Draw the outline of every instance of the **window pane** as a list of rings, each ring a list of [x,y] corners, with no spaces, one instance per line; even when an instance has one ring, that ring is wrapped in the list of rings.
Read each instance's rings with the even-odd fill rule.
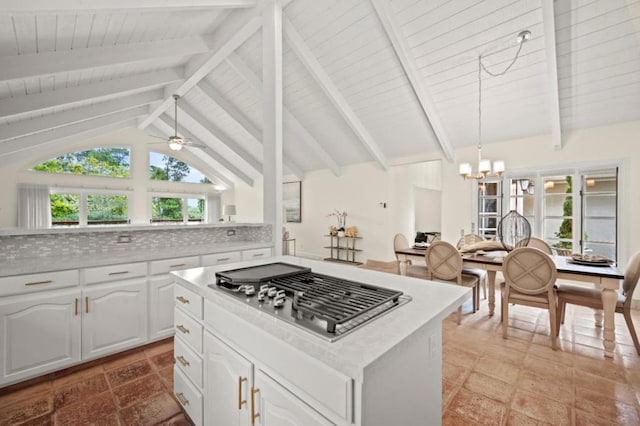
[[[617,202],[615,194],[611,195],[605,195],[585,194],[584,204],[585,202],[585,215],[592,217],[616,217],[616,203]]]
[[[603,256],[609,259],[616,259],[616,246],[613,244],[596,243],[587,241],[584,245],[584,253],[586,254]]]
[[[602,242],[615,243],[616,237],[616,222],[615,218],[601,218],[597,219],[585,219],[583,226],[584,230],[583,239],[586,243],[586,241]]]
[[[204,222],[205,202],[204,198],[188,198],[187,200],[188,214],[188,218],[189,222]]]
[[[211,183],[211,181],[198,170],[187,164],[173,157],[167,156],[163,154],[155,152],[149,152],[149,159],[150,169],[149,171],[151,180],[159,180],[179,182],[202,183]]]
[[[152,197],[152,222],[160,223],[167,222],[183,222],[182,209],[182,198],[174,198]]]
[[[79,211],[80,197],[76,194],[61,194],[58,193],[54,194],[50,194],[52,226],[79,225]]]
[[[63,155],[35,166],[32,170],[54,173],[66,173],[82,175],[104,176],[111,177],[129,177],[130,173],[130,152],[129,148],[98,148],[90,150],[74,152]]]
[[[128,214],[127,197],[119,195],[87,195],[87,225],[93,225],[116,224],[124,224],[128,223]]]

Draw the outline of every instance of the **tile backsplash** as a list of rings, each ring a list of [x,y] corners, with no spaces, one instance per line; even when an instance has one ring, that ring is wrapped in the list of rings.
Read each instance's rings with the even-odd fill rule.
[[[255,226],[239,226],[231,228],[204,227],[181,229],[165,229],[133,230],[95,231],[45,234],[0,236],[0,261],[27,258],[54,256],[68,256],[92,254],[172,248],[188,246],[205,246],[211,244],[235,242],[246,242],[267,243],[272,240],[271,225]],[[230,235],[230,230],[234,230],[236,234]]]

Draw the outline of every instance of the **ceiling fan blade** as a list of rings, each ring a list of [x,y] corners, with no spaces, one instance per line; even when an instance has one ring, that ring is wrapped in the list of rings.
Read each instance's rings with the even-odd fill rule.
[[[148,134],[148,136],[155,138],[164,140],[165,142],[167,139],[167,137],[165,136],[159,136],[152,134]]]

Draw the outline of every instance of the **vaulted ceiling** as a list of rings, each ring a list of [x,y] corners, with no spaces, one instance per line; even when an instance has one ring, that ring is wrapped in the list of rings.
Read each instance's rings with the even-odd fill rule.
[[[373,160],[386,169],[395,159],[426,155],[452,160],[456,148],[478,143],[478,55],[482,55],[485,66],[494,73],[504,70],[517,51],[515,35],[527,28],[532,34],[512,68],[501,77],[482,76],[482,143],[548,134],[557,149],[562,149],[562,131],[640,119],[640,0],[285,0],[283,18],[284,52],[284,172],[302,178],[307,171],[326,168],[339,175],[344,165]],[[135,126],[148,134],[168,136],[173,135],[173,94],[179,94],[178,133],[201,147],[184,148],[215,171],[216,176],[228,186],[240,181],[251,185],[262,173],[262,49],[260,0],[85,0],[2,0],[0,12],[0,165],[38,155],[64,152],[65,143]]]

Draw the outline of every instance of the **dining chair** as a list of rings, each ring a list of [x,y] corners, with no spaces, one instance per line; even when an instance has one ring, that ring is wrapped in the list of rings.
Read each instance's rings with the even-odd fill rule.
[[[508,338],[508,312],[510,304],[518,304],[546,309],[549,311],[550,325],[551,329],[550,334],[553,349],[557,349],[557,324],[556,311],[557,299],[554,285],[557,277],[557,269],[551,257],[538,249],[530,247],[521,247],[513,250],[504,258],[502,270],[505,282],[501,283],[502,292],[501,303],[503,338]]]
[[[629,261],[625,270],[622,289],[622,293],[618,293],[615,312],[623,314],[637,352],[640,356],[640,345],[631,316],[631,306],[633,293],[640,278],[640,252],[636,252]],[[558,324],[564,324],[566,305],[567,303],[589,307],[597,309],[603,309],[601,289],[598,289],[567,284],[558,285],[557,295],[558,299],[558,308],[557,312]],[[559,328],[555,333],[559,335]]]
[[[553,251],[551,247],[543,240],[539,238],[534,237],[530,237],[528,241],[522,240],[516,243],[516,247],[531,247],[536,248],[542,251],[547,254],[552,255]]]
[[[463,267],[463,274],[473,275],[477,277],[482,288],[483,292],[483,299],[487,299],[487,290],[488,274],[484,269],[468,267]],[[466,234],[459,239],[455,247],[459,250],[467,246],[480,242],[485,240],[480,235],[474,234]]]
[[[382,261],[370,259],[367,259],[365,263],[357,267],[364,269],[375,270],[381,272],[385,272],[395,274],[400,274],[399,265],[399,261]]]
[[[434,241],[425,252],[425,259],[427,266],[427,279],[455,284],[473,288],[473,312],[475,313],[479,307],[478,276],[463,274],[463,261],[460,252],[450,243],[443,241]],[[461,306],[458,309],[458,325],[461,321]]]
[[[405,275],[408,276],[418,278],[427,279],[427,269],[425,265],[414,265],[411,260],[407,255],[397,253],[397,250],[405,249],[410,247],[409,241],[407,239],[403,234],[399,233],[394,236],[394,250],[396,253],[396,258],[398,262],[404,263],[405,267]]]

